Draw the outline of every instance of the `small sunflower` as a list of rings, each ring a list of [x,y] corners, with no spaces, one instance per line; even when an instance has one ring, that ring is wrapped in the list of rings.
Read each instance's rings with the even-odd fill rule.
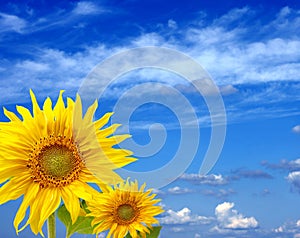
[[[87,203],[89,212],[88,216],[94,217],[92,224],[94,226],[94,233],[98,234],[103,231],[110,229],[107,237],[122,238],[129,232],[132,237],[136,238],[140,237],[139,233],[142,237],[146,237],[146,234],[149,233],[152,228],[152,224],[158,224],[158,220],[153,217],[163,212],[162,207],[153,205],[161,200],[153,198],[157,195],[155,194],[151,194],[151,190],[144,191],[146,185],[144,183],[139,190],[137,181],[133,182],[126,181],[113,188],[108,186],[105,186],[102,193],[97,197]]]
[[[84,117],[82,115],[82,108],[80,96],[78,94],[75,102],[67,97],[67,107],[62,98],[63,91],[60,92],[56,105],[52,109],[52,102],[50,98],[46,99],[41,110],[36,100],[34,93],[30,90],[33,109],[33,116],[27,108],[20,106],[15,107],[22,118],[4,108],[4,113],[10,121],[6,122],[0,122],[0,184],[4,184],[0,189],[0,204],[16,199],[24,195],[23,200],[15,217],[14,224],[17,233],[29,225],[34,234],[42,233],[42,227],[45,221],[58,207],[62,199],[70,214],[74,224],[80,212],[80,199],[88,200],[98,192],[86,183],[114,183],[122,180],[113,170],[136,160],[129,156],[133,153],[127,150],[111,148],[126,138],[130,135],[111,136],[119,125],[115,125],[100,129],[107,124],[112,113],[107,113],[100,120],[92,121],[97,105],[97,101],[89,107]],[[30,211],[29,218],[24,226],[19,230],[19,225],[24,219],[27,210],[30,205]]]

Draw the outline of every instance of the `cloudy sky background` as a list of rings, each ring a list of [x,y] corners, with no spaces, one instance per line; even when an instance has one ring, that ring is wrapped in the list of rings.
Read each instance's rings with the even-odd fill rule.
[[[210,114],[203,98],[191,84],[176,74],[157,69],[143,69],[129,72],[110,84],[101,98],[98,116],[113,109],[121,96],[133,87],[140,86],[139,93],[130,97],[136,102],[147,96],[166,98],[171,102],[177,102],[177,98],[161,85],[178,90],[190,103],[200,127],[200,143],[192,162],[186,171],[176,180],[164,187],[155,189],[166,211],[159,219],[163,227],[161,237],[254,237],[300,237],[300,145],[300,5],[299,1],[236,1],[192,1],[188,2],[134,1],[104,1],[47,1],[12,1],[0,4],[0,104],[15,112],[15,104],[29,106],[29,89],[32,88],[41,102],[48,96],[55,100],[60,89],[66,89],[65,96],[74,97],[88,74],[104,59],[124,50],[145,46],[160,46],[179,51],[195,59],[210,75],[222,94],[227,116],[227,132],[224,147],[217,163],[208,175],[199,175],[198,172],[210,142],[211,131]],[[193,142],[193,126],[180,124],[171,109],[155,103],[148,103],[140,107],[131,115],[129,128],[135,142],[145,146],[151,140],[147,131],[152,123],[161,123],[165,128],[166,139],[161,149],[145,157],[146,150],[136,151],[136,155],[140,160],[126,169],[138,172],[146,172],[160,168],[172,160],[179,146],[181,126],[187,126]],[[1,237],[16,237],[12,224],[14,214],[21,200],[0,206],[1,212],[9,215],[1,217],[0,232]],[[177,109],[182,111],[185,123],[191,121],[191,113],[179,100]],[[21,232],[19,238],[31,237],[30,229]],[[162,128],[156,124],[153,133],[161,133]],[[134,145],[124,142],[124,146],[135,151]],[[65,234],[61,223],[57,234]],[[1,111],[0,120],[6,120]],[[83,234],[73,237],[90,237]],[[149,87],[143,83],[151,83],[153,87]],[[166,57],[162,61],[171,60]]]

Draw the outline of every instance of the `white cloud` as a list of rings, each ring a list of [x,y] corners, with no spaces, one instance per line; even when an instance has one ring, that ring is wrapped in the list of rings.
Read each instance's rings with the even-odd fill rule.
[[[106,56],[110,54],[111,50],[107,49],[101,45],[92,49],[88,48],[83,52],[72,54],[68,54],[63,51],[51,49],[37,49],[37,58],[34,60],[24,60],[16,62],[15,65],[7,64],[2,74],[0,81],[5,80],[9,82],[14,82],[14,84],[5,85],[5,90],[1,90],[2,94],[0,102],[3,105],[11,103],[18,103],[29,102],[28,92],[31,87],[37,95],[38,98],[44,98],[47,96],[56,97],[60,89],[65,89],[67,94],[74,94],[78,89],[83,79],[95,65],[102,60]]]
[[[219,175],[213,174],[206,175],[194,174],[183,174],[180,178],[184,180],[190,181],[199,184],[216,185],[223,185],[228,183],[227,179],[225,178],[220,174]]]
[[[171,229],[172,231],[178,233],[176,232],[180,232],[184,231],[184,228],[180,227],[172,227]]]
[[[290,221],[286,222],[278,227],[274,229],[272,229],[273,232],[278,235],[280,234],[280,237],[287,237],[300,238],[300,220],[296,221]]]
[[[44,63],[40,63],[28,60],[26,60],[22,62],[17,64],[16,66],[17,68],[21,68],[23,70],[35,72],[38,72],[45,71],[49,70],[49,68],[48,64]]]
[[[297,125],[293,127],[292,130],[294,133],[300,134],[300,125]]]
[[[96,14],[100,12],[100,8],[92,2],[86,1],[81,1],[77,3],[75,8],[74,8],[72,12],[73,14],[82,15],[91,15]]]
[[[257,105],[261,105],[265,101],[276,103],[286,100],[295,100],[295,93],[281,93],[282,84],[274,83],[274,87],[259,93],[255,90],[248,93],[239,90],[236,84],[244,84],[256,82],[261,83],[278,81],[283,82],[291,80],[299,81],[300,70],[299,57],[300,40],[293,36],[292,32],[297,32],[299,19],[299,13],[290,8],[283,8],[273,20],[260,26],[258,34],[265,36],[254,40],[243,41],[243,39],[254,30],[249,24],[243,25],[249,15],[255,16],[256,12],[248,8],[234,9],[208,25],[201,21],[203,17],[193,20],[194,24],[182,27],[178,25],[180,41],[175,37],[171,37],[167,34],[151,32],[142,33],[139,37],[131,38],[127,43],[128,48],[142,46],[157,45],[179,50],[193,57],[210,73],[223,95],[238,94],[242,100],[227,107],[229,118],[233,120],[247,119],[257,115],[270,117],[295,114],[299,114],[299,110],[284,107],[280,108],[276,107],[276,111],[271,111],[273,107],[257,108]],[[107,57],[125,48],[117,46],[99,44],[95,46],[91,46],[74,53],[69,53],[55,49],[35,47],[33,52],[37,52],[35,56],[31,54],[29,58],[15,62],[9,62],[4,59],[7,64],[1,65],[1,78],[9,82],[16,82],[16,85],[6,85],[4,91],[5,96],[0,98],[0,104],[15,103],[16,97],[20,100],[26,100],[29,88],[33,88],[41,97],[56,95],[57,91],[62,88],[74,92],[78,89],[83,79],[93,67]],[[74,7],[73,11],[67,15],[63,12],[47,16],[47,19],[31,23],[31,27],[28,27],[28,22],[16,16],[0,13],[0,30],[7,31],[23,32],[25,28],[27,33],[44,30],[50,27],[61,27],[71,23],[77,25],[78,16],[90,15],[104,10],[92,2],[88,1],[80,1]],[[255,110],[250,109],[245,113],[245,105],[255,104]],[[165,81],[175,87],[172,77],[168,77]],[[168,23],[168,27],[175,27],[174,20],[170,19]],[[232,21],[242,21],[235,27],[231,27]],[[271,29],[275,26],[280,26],[277,32]],[[209,117],[201,117],[200,120],[209,121]],[[244,107],[240,115],[239,106]],[[267,33],[272,30],[276,35]],[[285,90],[291,87],[287,84]],[[57,81],[53,85],[53,80]]]
[[[231,23],[235,21],[239,21],[243,18],[244,18],[253,13],[251,9],[248,7],[244,7],[242,8],[235,8],[231,10],[218,19],[215,20],[215,24],[222,25],[223,25],[227,26],[229,22],[230,23]]]
[[[163,34],[159,34],[154,32],[142,34],[128,43],[128,48],[140,46],[155,45],[169,47],[180,50],[192,56],[209,71],[218,85],[226,85],[222,88],[224,95],[237,91],[233,85],[238,83],[259,82],[266,82],[279,80],[283,81],[288,80],[297,80],[300,73],[299,63],[296,62],[300,55],[299,51],[300,41],[286,34],[277,37],[264,39],[260,41],[252,41],[246,42],[240,41],[240,37],[252,30],[242,26],[231,29],[228,26],[232,21],[241,20],[250,12],[249,8],[242,8],[232,10],[218,19],[212,25],[200,26],[186,27],[181,30],[184,40],[176,41],[176,38],[171,41],[166,39]],[[72,13],[80,15],[93,14],[101,10],[95,3],[87,1],[80,1],[76,5]],[[293,24],[297,24],[297,19],[294,15],[283,14],[281,12],[288,12],[290,14],[294,11],[288,8],[283,8],[276,19],[261,28],[263,31],[268,26],[275,24],[278,20],[289,23],[286,27],[287,32]],[[5,14],[1,14],[5,19],[3,24],[7,26],[1,29],[13,29],[19,32],[27,23],[18,17]],[[64,16],[59,16],[59,20],[51,19],[56,24],[63,24],[71,20]],[[170,18],[168,25],[174,27],[176,22]],[[90,48],[95,54],[98,47]],[[186,42],[191,45],[187,47],[181,43]],[[95,61],[93,66],[99,62]],[[90,59],[86,58],[87,62]]]
[[[198,233],[197,232],[194,236],[194,238],[201,238],[201,235]]]
[[[295,172],[290,172],[286,178],[288,181],[289,182],[291,183],[293,187],[296,191],[300,192],[300,171],[293,171]]]
[[[262,190],[261,194],[262,196],[266,196],[270,194],[271,194],[270,190],[266,188]]]
[[[238,89],[233,86],[234,85],[228,84],[230,85],[223,85],[219,86],[219,89],[222,95],[227,96],[225,95],[230,95],[238,92]]]
[[[274,229],[274,232],[277,233],[282,233],[283,232],[283,228],[284,227],[280,226],[279,227]]]
[[[11,15],[3,13],[0,12],[0,33],[3,32],[12,32],[23,33],[24,28],[28,25],[27,24],[26,20],[14,15]]]
[[[201,88],[202,91],[201,92],[203,96],[211,96],[217,94],[215,93],[220,93],[223,95],[230,95],[238,92],[238,89],[236,88],[232,85],[223,85],[217,86],[218,90],[218,91],[211,87],[211,79],[206,78],[202,78],[202,79],[195,80],[194,79],[193,84],[178,84],[180,83],[175,84],[175,88],[179,90],[180,92],[189,93],[199,93],[197,89],[196,90],[195,85],[200,88]]]
[[[175,21],[171,19],[169,19],[168,22],[168,27],[172,29],[177,29],[177,25],[176,21]]]
[[[161,195],[165,194],[165,192],[159,189],[153,188],[152,191],[153,193]]]
[[[250,229],[257,228],[258,224],[257,220],[253,217],[245,217],[237,211],[238,210],[233,209],[234,205],[234,203],[225,202],[223,203],[218,205],[215,209],[215,214],[220,228],[225,229]]]
[[[260,38],[260,41],[256,41],[242,42],[239,38],[247,35],[249,31],[253,30],[249,24],[244,25],[239,23],[239,27],[233,28],[227,26],[233,21],[243,21],[247,19],[246,14],[251,13],[252,15],[256,13],[246,8],[234,9],[215,21],[212,25],[204,27],[191,27],[186,30],[186,38],[189,42],[194,43],[194,47],[190,47],[189,53],[198,59],[217,81],[221,81],[225,84],[229,84],[251,82],[264,82],[278,80],[298,80],[299,70],[299,64],[297,60],[300,54],[298,50],[300,41],[292,37],[294,30],[294,25],[298,25],[298,13],[294,11],[293,16],[278,16],[272,21],[260,27],[261,34],[270,35],[265,33],[274,30],[269,28],[277,27],[285,21],[285,28],[281,27],[281,31],[277,31],[278,36],[272,37]],[[289,36],[284,34],[284,30],[292,33]],[[283,70],[289,70],[284,72]]]
[[[295,160],[289,160],[291,161],[285,160],[286,159],[280,161],[280,162],[276,164],[277,163],[272,164],[267,161],[262,161],[262,165],[266,166],[267,168],[274,169],[278,169],[290,171],[296,171],[300,169],[300,158],[299,158]]]
[[[160,223],[168,225],[190,224],[194,225],[199,224],[210,224],[213,219],[208,217],[196,215],[197,214],[192,214],[190,209],[185,207],[185,208],[182,209],[178,211],[168,210],[164,213],[168,214],[164,217],[160,218]]]
[[[239,169],[232,171],[232,175],[230,177],[231,180],[237,180],[243,178],[260,179],[273,179],[273,176],[270,174],[264,171],[260,170],[247,170],[240,168],[242,169]]]
[[[145,33],[140,36],[137,38],[133,39],[133,40],[131,43],[133,47],[153,46],[173,46],[169,44],[162,35],[158,34],[154,32],[150,32],[152,33]]]
[[[208,189],[210,190],[204,190],[203,189],[202,194],[209,196],[212,196],[218,198],[224,198],[228,196],[237,193],[232,189],[224,189],[214,190]]]
[[[49,13],[49,14],[39,18],[32,16],[27,20],[21,18],[17,16],[4,13],[0,13],[0,32],[16,32],[30,35],[32,33],[44,31],[51,29],[57,29],[71,25],[75,28],[84,28],[86,21],[82,22],[80,20],[89,15],[96,15],[100,13],[108,12],[109,10],[99,6],[93,2],[87,1],[80,1],[75,4],[72,9],[68,11],[64,9],[58,9],[54,12]],[[27,13],[33,15],[34,10],[29,8]]]
[[[250,230],[232,229],[226,229],[222,228],[217,225],[216,225],[209,229],[210,233],[214,234],[218,234],[217,238],[218,237],[221,235],[223,236],[228,235],[230,236],[228,237],[240,237],[242,233],[243,234],[248,233],[246,232]]]
[[[193,190],[186,188],[182,188],[178,186],[175,186],[175,187],[168,189],[168,193],[173,194],[184,194],[193,192]]]

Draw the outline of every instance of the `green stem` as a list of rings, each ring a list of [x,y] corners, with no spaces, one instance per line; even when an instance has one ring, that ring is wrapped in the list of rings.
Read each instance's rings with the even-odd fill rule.
[[[53,214],[49,216],[47,224],[48,234],[48,238],[56,238],[56,220],[55,213],[53,213]]]

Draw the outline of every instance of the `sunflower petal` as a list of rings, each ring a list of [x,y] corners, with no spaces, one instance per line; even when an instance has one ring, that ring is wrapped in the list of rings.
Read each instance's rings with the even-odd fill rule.
[[[18,228],[20,223],[22,222],[25,216],[26,211],[28,207],[36,197],[37,193],[38,195],[39,188],[38,184],[32,183],[29,187],[27,191],[24,196],[23,201],[20,206],[18,211],[16,214],[14,221],[14,227],[17,233],[21,231],[27,226],[29,222],[27,220],[27,223],[20,229]]]
[[[95,101],[88,109],[83,119],[83,123],[85,124],[89,124],[91,123],[95,112],[97,107],[98,107],[98,103],[96,99]]]
[[[5,116],[13,122],[21,122],[20,118],[17,117],[14,113],[9,111],[5,108],[3,107],[4,112]]]
[[[98,120],[94,122],[95,129],[97,130],[101,128],[108,123],[108,122],[110,118],[113,114],[113,112],[109,112],[111,113],[107,113],[102,117]]]
[[[0,183],[4,183],[0,188],[0,204],[16,199],[23,195],[23,201],[14,219],[14,226],[17,233],[29,225],[34,235],[39,233],[43,236],[42,227],[46,219],[59,207],[62,198],[71,216],[73,224],[76,220],[80,212],[79,198],[88,201],[99,198],[99,192],[87,184],[91,182],[99,185],[102,191],[109,193],[115,192],[112,187],[106,187],[106,183],[114,184],[124,181],[114,170],[134,161],[131,151],[112,148],[118,143],[129,137],[128,135],[106,137],[113,134],[119,125],[117,123],[102,130],[98,130],[108,123],[112,113],[108,113],[96,122],[92,121],[98,104],[97,100],[90,106],[83,119],[82,108],[82,102],[78,94],[75,102],[68,97],[66,106],[63,97],[63,90],[61,90],[54,107],[49,96],[40,107],[34,93],[30,90],[32,105],[32,111],[22,106],[16,106],[17,114],[4,109],[4,113],[10,122],[0,122]],[[95,220],[103,225],[105,229],[109,227],[112,217],[103,222],[103,215]],[[24,220],[28,207],[30,207],[29,216],[25,225],[19,230],[20,223]],[[72,162],[64,164],[64,159],[72,158]],[[108,210],[109,202],[104,202],[103,206]],[[123,234],[125,230],[119,230],[115,229],[118,234]],[[127,194],[122,196],[127,199],[132,198]],[[69,150],[66,157],[64,157],[65,150]],[[109,197],[106,193],[103,201]]]
[[[70,188],[70,186],[67,186],[61,189],[61,191],[62,197],[67,210],[68,210],[71,216],[72,222],[73,225],[76,221],[80,212],[80,206],[78,197],[74,195],[74,194]]]
[[[35,95],[31,89],[30,90],[30,94],[32,102],[33,108],[33,115],[36,116],[40,115],[42,113],[40,108],[37,102]]]
[[[47,218],[56,211],[59,206],[61,201],[61,197],[60,192],[58,189],[53,188],[51,189],[46,189],[45,196],[45,200],[42,207],[40,211],[40,219],[38,225],[38,230],[41,231],[43,225]]]
[[[92,212],[88,215],[94,217],[91,225],[96,225],[94,232],[99,232],[110,229],[107,237],[122,238],[129,232],[132,238],[145,237],[148,232],[149,234],[153,224],[158,223],[154,216],[164,212],[159,206],[154,206],[155,202],[151,200],[152,196],[150,196],[149,191],[144,192],[145,184],[139,190],[137,181],[131,182],[128,179],[113,188],[108,186],[104,189],[103,189],[101,194],[92,200],[87,202],[88,209]],[[131,206],[132,211],[125,216],[120,215],[119,210],[125,204],[127,206]],[[129,211],[123,210],[124,213]],[[130,220],[128,220],[128,216],[130,216]],[[139,236],[137,232],[137,231],[139,231]]]
[[[28,187],[28,178],[26,179],[27,175],[26,177],[22,176],[23,177],[15,177],[5,184],[0,188],[0,204],[6,203],[7,201],[11,200],[15,200],[24,194]]]

